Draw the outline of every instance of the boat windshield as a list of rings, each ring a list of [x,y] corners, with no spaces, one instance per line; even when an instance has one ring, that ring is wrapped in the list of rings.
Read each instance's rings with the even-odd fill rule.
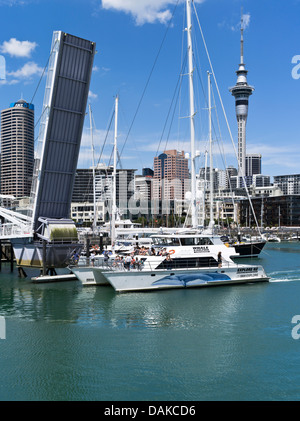
[[[212,240],[208,237],[195,237],[195,244],[198,245],[213,245],[213,244]]]
[[[153,239],[153,243],[154,245],[163,246],[178,246],[180,245],[179,238],[165,237],[154,237]]]
[[[196,237],[191,237],[153,237],[153,244],[157,246],[180,246],[180,245],[184,246],[205,245],[213,245],[213,243],[210,238],[206,237]]]
[[[181,239],[180,237],[181,245],[183,246],[202,245],[212,245],[213,243],[210,238],[206,237],[192,237],[188,238],[186,237],[182,237]]]

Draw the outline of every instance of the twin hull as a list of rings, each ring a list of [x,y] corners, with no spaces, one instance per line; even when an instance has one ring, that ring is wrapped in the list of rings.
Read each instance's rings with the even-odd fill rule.
[[[77,278],[83,286],[94,285],[109,285],[109,282],[105,276],[103,276],[103,272],[108,269],[103,269],[97,268],[97,270],[95,270],[95,268],[91,266],[71,266],[70,268],[72,272]]]
[[[130,291],[151,290],[177,288],[187,288],[208,286],[260,282],[265,282],[269,280],[264,270],[261,266],[246,266],[230,267],[223,269],[209,268],[201,270],[189,269],[181,269],[166,271],[167,270],[155,271],[131,271],[127,272],[121,271],[102,271],[102,276],[103,274],[116,291],[121,292]],[[94,269],[95,272],[100,269]]]

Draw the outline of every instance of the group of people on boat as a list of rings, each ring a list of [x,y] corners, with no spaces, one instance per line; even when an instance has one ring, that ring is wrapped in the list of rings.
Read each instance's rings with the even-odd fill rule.
[[[161,248],[156,251],[154,247],[149,248],[136,246],[134,250],[134,255],[154,256],[166,256],[169,254],[166,249],[167,248]]]
[[[143,265],[143,261],[137,257],[134,253],[130,253],[132,254],[125,256],[117,255],[114,260],[112,264],[113,268],[118,269],[123,269],[128,271],[132,269],[139,270],[141,270]]]

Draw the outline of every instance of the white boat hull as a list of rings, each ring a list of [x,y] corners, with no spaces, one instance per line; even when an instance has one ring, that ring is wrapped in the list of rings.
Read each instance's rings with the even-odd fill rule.
[[[254,266],[242,265],[237,267],[219,268],[187,269],[144,271],[116,271],[104,272],[102,273],[117,292],[155,290],[177,288],[190,288],[243,283],[264,282],[268,281],[269,279],[261,266]]]
[[[97,268],[97,271],[94,271],[94,267],[92,266],[74,266],[70,268],[72,272],[77,278],[83,286],[98,285],[109,285],[107,278],[102,275],[102,272],[106,271],[109,269],[104,267],[102,268]]]

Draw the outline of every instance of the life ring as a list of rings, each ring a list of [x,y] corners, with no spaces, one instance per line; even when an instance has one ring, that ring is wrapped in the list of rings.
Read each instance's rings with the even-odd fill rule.
[[[175,250],[169,250],[168,253],[170,254],[174,254],[175,252]]]

